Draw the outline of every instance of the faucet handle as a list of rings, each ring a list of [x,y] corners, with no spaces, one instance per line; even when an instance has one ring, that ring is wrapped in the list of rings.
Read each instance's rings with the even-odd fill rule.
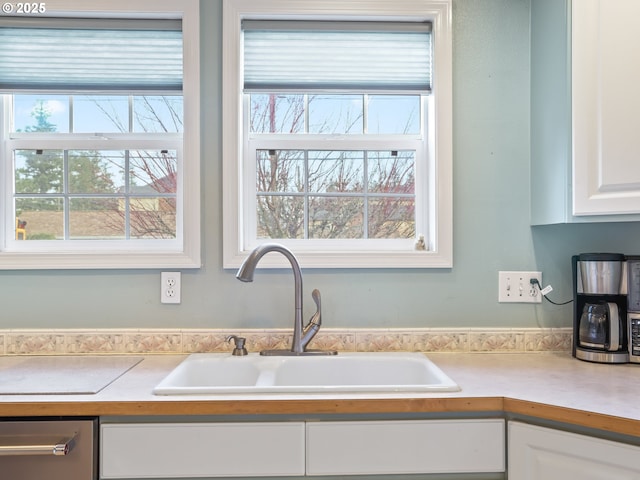
[[[234,350],[232,351],[232,355],[237,356],[244,356],[248,354],[247,350],[245,346],[246,339],[245,337],[241,337],[234,335],[229,335],[226,339],[227,342],[234,341]]]
[[[317,311],[311,318],[308,323],[303,329],[302,341],[303,345],[307,345],[314,337],[320,329],[321,325],[321,299],[319,290],[314,289],[312,293],[312,297],[315,302]]]
[[[320,326],[321,324],[321,297],[320,292],[317,288],[312,291],[312,297],[316,305],[316,312],[311,318],[309,324]]]

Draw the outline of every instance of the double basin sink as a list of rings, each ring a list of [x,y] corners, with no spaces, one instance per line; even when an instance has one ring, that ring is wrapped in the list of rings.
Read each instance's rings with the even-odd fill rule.
[[[191,354],[154,388],[153,393],[157,395],[234,394],[269,393],[328,393],[389,392],[448,392],[460,390],[459,386],[423,354],[399,352],[377,352],[373,353],[342,353],[332,356],[264,356],[254,353],[244,356],[234,356],[222,353]]]

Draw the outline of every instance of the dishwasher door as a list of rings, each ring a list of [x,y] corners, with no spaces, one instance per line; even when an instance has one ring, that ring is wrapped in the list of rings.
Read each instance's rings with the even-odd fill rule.
[[[37,479],[58,480],[97,480],[97,419],[72,419],[20,420],[9,419],[0,421],[0,477],[15,480],[33,480]]]

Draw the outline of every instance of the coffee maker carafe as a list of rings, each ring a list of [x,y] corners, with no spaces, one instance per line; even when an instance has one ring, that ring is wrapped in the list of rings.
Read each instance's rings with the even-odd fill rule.
[[[599,253],[586,253],[572,257],[574,289],[574,323],[573,354],[577,359],[602,363],[627,363],[629,359],[627,344],[626,295],[625,256],[621,254]]]
[[[621,327],[621,320],[616,303],[609,302],[600,302],[598,303],[586,303],[583,308],[583,312],[580,318],[579,327],[579,346],[609,352],[617,352],[622,348],[623,330]]]

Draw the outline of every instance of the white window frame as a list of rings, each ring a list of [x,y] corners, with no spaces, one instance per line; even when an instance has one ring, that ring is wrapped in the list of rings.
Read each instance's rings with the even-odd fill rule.
[[[15,230],[15,215],[13,211],[13,191],[12,148],[29,148],[29,140],[22,137],[2,142],[0,169],[5,180],[0,185],[0,269],[122,269],[155,268],[201,268],[200,223],[200,29],[199,0],[92,0],[88,3],[69,0],[46,0],[46,15],[56,17],[87,17],[158,18],[182,19],[183,31],[183,132],[180,146],[179,135],[166,134],[166,148],[177,150],[179,157],[177,204],[180,217],[176,223],[183,225],[175,240],[89,241],[53,241],[15,242],[10,238]],[[44,135],[38,142],[44,141],[51,146],[44,148],[72,149],[85,142],[97,149],[144,148],[150,145],[143,140],[134,140],[127,134],[109,135],[110,143],[105,145],[92,140],[80,141],[74,136],[62,134],[58,136]],[[5,133],[10,121],[8,108],[3,108],[4,114],[0,119],[0,130]]]
[[[415,249],[406,242],[372,240],[352,241],[331,241],[327,248],[327,242],[310,240],[277,240],[292,248],[303,268],[451,268],[453,263],[452,174],[452,0],[370,0],[354,2],[347,0],[317,0],[302,2],[295,0],[223,0],[223,222],[223,268],[237,268],[257,244],[256,240],[245,238],[244,223],[256,215],[248,211],[242,196],[252,191],[255,196],[255,176],[251,176],[252,168],[246,168],[243,160],[251,148],[243,118],[244,95],[242,85],[242,38],[241,21],[247,19],[430,21],[433,25],[434,65],[433,96],[425,109],[426,121],[432,126],[427,129],[427,163],[417,159],[417,169],[428,167],[428,199],[426,250]],[[260,262],[262,267],[287,267],[286,258],[268,255]],[[349,136],[332,136],[332,150],[349,149]],[[376,150],[376,140],[367,149]],[[381,149],[389,149],[383,141],[379,144]],[[416,192],[417,199],[425,192]],[[417,212],[422,206],[416,205]]]

